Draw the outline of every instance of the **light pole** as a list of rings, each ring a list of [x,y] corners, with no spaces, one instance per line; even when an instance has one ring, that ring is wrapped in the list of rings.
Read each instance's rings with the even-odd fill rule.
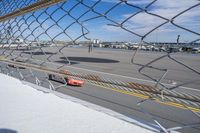
[[[11,43],[10,38],[11,40],[11,26],[8,26],[7,29],[6,33],[7,31],[7,44],[10,44]]]
[[[178,34],[177,39],[177,45],[179,45],[180,34],[179,36]]]

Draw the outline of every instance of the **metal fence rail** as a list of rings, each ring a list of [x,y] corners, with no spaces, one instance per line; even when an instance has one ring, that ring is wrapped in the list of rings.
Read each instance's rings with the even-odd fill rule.
[[[150,1],[146,0],[138,1],[140,0],[109,0],[57,0],[6,0],[0,1],[0,59],[1,63],[0,72],[25,80],[30,77],[34,78],[37,85],[43,85],[43,82],[48,82],[49,88],[55,90],[60,86],[55,86],[50,80],[39,77],[35,71],[39,71],[47,74],[52,73],[60,75],[66,75],[62,70],[67,69],[71,72],[67,75],[78,79],[82,79],[89,83],[113,88],[119,91],[125,91],[131,93],[135,93],[148,96],[138,104],[142,109],[142,103],[150,101],[159,101],[164,103],[171,102],[175,102],[184,108],[190,111],[199,118],[200,102],[199,94],[176,91],[176,89],[189,84],[200,82],[200,78],[194,80],[190,80],[170,86],[162,82],[170,70],[164,67],[160,67],[155,64],[167,58],[169,60],[175,63],[194,74],[200,76],[200,72],[198,68],[187,64],[182,60],[174,57],[173,52],[168,49],[162,49],[163,53],[162,55],[144,63],[136,60],[140,57],[139,49],[144,46],[148,47],[155,46],[158,36],[158,31],[172,31],[173,35],[169,37],[172,42],[176,42],[176,46],[182,46],[179,33],[182,33],[189,36],[187,42],[184,43],[184,47],[189,45],[192,46],[199,43],[200,33],[195,26],[199,20],[195,19],[190,23],[190,18],[198,16],[200,6],[200,2],[197,0],[190,2],[185,1],[184,7],[173,5],[174,12],[167,10],[154,11],[155,6],[162,6],[162,4],[170,0],[154,0]],[[130,37],[135,38],[139,43],[137,48],[133,52],[132,57],[130,57],[130,65],[139,67],[138,72],[143,76],[152,81],[152,83],[148,84],[130,80],[125,78],[122,80],[117,79],[117,76],[111,76],[108,74],[86,70],[81,70],[70,67],[74,62],[69,59],[68,54],[64,51],[70,46],[78,46],[81,42],[85,43],[89,47],[93,45],[93,39],[98,37],[98,31],[90,28],[98,23],[102,23],[104,30],[110,30],[118,35],[118,30]],[[158,121],[152,118],[159,127],[161,131],[166,132],[178,129],[167,129],[161,126]],[[157,71],[162,73],[160,77],[156,78],[145,70],[152,71]],[[59,59],[61,56],[65,64],[55,62],[55,59]],[[23,72],[25,71],[19,67],[28,69],[28,74]],[[160,47],[169,47],[169,45],[160,44]],[[54,49],[54,52],[48,52],[48,48]],[[188,128],[198,124],[186,125]],[[149,39],[156,34],[156,39]],[[192,27],[187,25],[191,23],[195,25]],[[141,22],[142,18],[148,22]],[[15,69],[9,67],[8,65],[12,65]],[[18,73],[17,76],[12,73]],[[116,15],[119,13],[121,17]],[[126,9],[128,12],[123,11]],[[179,7],[181,9],[175,9]]]

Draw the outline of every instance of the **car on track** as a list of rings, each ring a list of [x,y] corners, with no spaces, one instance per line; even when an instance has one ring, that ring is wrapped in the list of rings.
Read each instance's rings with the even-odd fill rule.
[[[84,81],[82,80],[80,80],[74,79],[68,76],[70,73],[69,71],[65,70],[60,70],[60,73],[63,73],[67,75],[64,77],[61,76],[56,74],[48,74],[48,79],[51,80],[59,82],[65,84],[66,82],[67,85],[74,86],[79,86],[80,87],[84,85]]]

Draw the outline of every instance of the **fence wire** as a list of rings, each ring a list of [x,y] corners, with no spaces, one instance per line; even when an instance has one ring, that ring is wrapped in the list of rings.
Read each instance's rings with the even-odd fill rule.
[[[185,91],[185,86],[189,86],[194,84],[198,86],[200,81],[200,71],[198,63],[194,65],[185,61],[186,53],[179,53],[184,55],[181,57],[176,55],[177,49],[187,49],[191,52],[194,52],[190,49],[200,44],[199,15],[200,2],[197,0],[189,1],[184,1],[176,0],[176,2],[169,0],[74,0],[18,0],[2,0],[0,3],[0,38],[1,72],[35,84],[50,88],[55,91],[67,84],[57,84],[48,79],[49,73],[63,76],[66,75],[78,79],[84,80],[91,84],[106,87],[114,88],[119,92],[125,92],[141,94],[147,97],[143,100],[139,101],[137,105],[144,114],[150,116],[161,132],[167,132],[189,128],[194,128],[199,131],[199,122],[184,124],[178,127],[165,127],[160,124],[159,120],[143,108],[143,103],[159,101],[165,103],[170,102],[174,102],[183,108],[189,111],[199,119],[200,100],[198,92],[198,88]],[[115,47],[120,44],[124,43],[126,48],[133,53],[128,55],[130,62],[128,65],[138,72],[143,78],[148,79],[149,82],[136,80],[128,77],[99,72],[95,68],[100,64],[96,63],[93,71],[84,64],[78,64],[73,56],[78,56],[82,57],[81,52],[83,52],[84,56],[97,57],[100,55],[95,53],[94,45],[99,44],[96,38],[100,38],[103,34],[112,40],[103,41],[101,45],[109,47],[115,42]],[[182,75],[186,77],[183,81],[177,82],[170,79],[168,83],[164,82],[167,76],[172,74],[166,64],[176,64],[177,68],[173,72],[174,75],[179,75],[178,70],[180,68],[190,72],[193,78]],[[116,42],[120,36],[126,40],[128,38],[137,41],[139,44],[131,45],[130,41],[120,42]],[[152,55],[148,48],[154,49],[154,51],[162,51],[161,53],[155,52],[154,58],[147,58]],[[63,72],[64,69],[68,70],[70,73]],[[107,58],[108,51],[103,57]],[[141,57],[148,59],[143,61]],[[158,65],[161,61],[164,65]],[[146,51],[141,51],[144,47]],[[99,58],[94,58],[95,62]],[[135,75],[129,75],[131,78]],[[127,69],[122,67],[121,70]],[[169,42],[164,39],[166,37]]]

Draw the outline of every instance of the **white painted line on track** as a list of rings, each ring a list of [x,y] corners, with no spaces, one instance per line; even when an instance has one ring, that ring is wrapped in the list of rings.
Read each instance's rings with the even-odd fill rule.
[[[109,73],[99,71],[86,69],[84,68],[77,67],[71,66],[65,66],[67,67],[75,69],[78,69],[92,72],[104,74],[114,76],[125,78],[136,80],[144,82],[152,83],[156,83],[156,82],[148,80],[138,78],[132,77],[121,75]],[[182,86],[178,88],[189,90],[200,92],[200,90],[199,89],[187,87]],[[175,86],[174,85],[163,83],[163,85],[169,86],[173,87],[171,86]]]

